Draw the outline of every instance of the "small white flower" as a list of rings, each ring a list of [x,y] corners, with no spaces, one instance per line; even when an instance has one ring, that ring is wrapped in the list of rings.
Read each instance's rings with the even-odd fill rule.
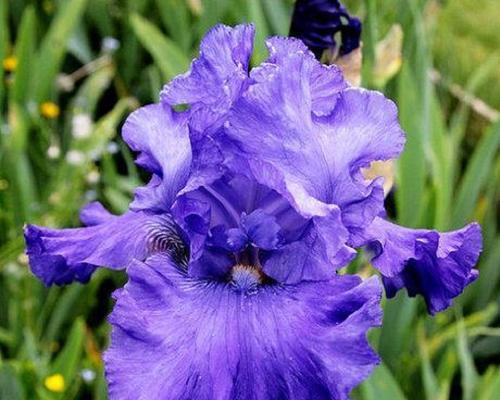
[[[120,46],[120,42],[116,38],[110,37],[105,37],[102,41],[102,51],[107,53],[111,53],[116,51]]]
[[[95,379],[96,375],[95,371],[94,371],[90,369],[86,368],[81,370],[80,374],[84,382],[89,383],[93,382]]]
[[[59,146],[55,145],[51,145],[47,150],[47,156],[51,159],[55,159],[59,157],[61,152]]]
[[[67,152],[66,156],[66,160],[69,164],[74,165],[79,165],[83,164],[85,160],[85,156],[83,152],[76,150],[71,150]]]
[[[99,182],[100,177],[100,173],[96,170],[93,170],[89,172],[86,177],[86,181],[90,184],[95,184]]]
[[[112,141],[108,143],[107,148],[107,152],[111,154],[114,154],[118,152],[119,151],[119,147],[117,143],[113,141]]]
[[[72,136],[77,139],[84,139],[89,137],[92,131],[92,127],[93,123],[89,115],[87,114],[76,114],[72,119]]]

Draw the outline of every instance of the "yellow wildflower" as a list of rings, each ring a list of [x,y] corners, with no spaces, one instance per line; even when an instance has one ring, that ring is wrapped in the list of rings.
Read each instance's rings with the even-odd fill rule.
[[[41,104],[40,109],[42,115],[46,118],[53,119],[58,117],[60,113],[60,109],[58,105],[52,102],[45,102]]]
[[[45,387],[50,391],[58,393],[62,393],[65,389],[65,382],[64,378],[61,374],[57,373],[47,377],[44,382]]]
[[[16,69],[18,62],[17,58],[14,56],[9,56],[3,60],[3,66],[4,70],[8,72],[12,72]]]

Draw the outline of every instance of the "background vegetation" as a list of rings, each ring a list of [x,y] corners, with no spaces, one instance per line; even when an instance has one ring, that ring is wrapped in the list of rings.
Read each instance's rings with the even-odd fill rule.
[[[285,0],[1,0],[0,5],[0,115],[0,399],[106,399],[101,352],[106,348],[109,329],[106,318],[112,306],[109,293],[124,283],[124,275],[100,270],[88,284],[46,289],[30,274],[23,251],[22,226],[28,221],[51,226],[77,226],[77,211],[87,201],[99,199],[117,213],[125,211],[134,189],[142,179],[118,134],[125,116],[140,104],[156,101],[162,84],[188,67],[203,33],[216,22],[235,23],[252,20],[258,28],[254,63],[265,58],[263,39],[270,34],[287,34],[293,1]],[[365,400],[438,399],[494,400],[500,392],[500,332],[499,323],[500,239],[498,223],[500,180],[500,124],[497,110],[500,106],[499,32],[500,4],[497,0],[352,0],[345,3],[364,20],[364,54],[363,85],[380,89],[399,104],[401,121],[408,135],[406,150],[396,169],[396,186],[388,199],[396,221],[407,226],[454,229],[474,219],[482,223],[485,242],[480,264],[480,278],[450,310],[433,318],[427,316],[421,300],[408,299],[405,293],[385,304],[384,327],[372,333],[373,342],[384,362],[353,396]],[[385,37],[395,23],[402,27],[402,48],[399,54],[400,35],[394,29]],[[362,260],[351,268],[364,268]]]

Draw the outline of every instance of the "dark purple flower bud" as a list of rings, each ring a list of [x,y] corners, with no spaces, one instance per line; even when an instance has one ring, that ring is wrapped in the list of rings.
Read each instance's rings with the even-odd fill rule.
[[[316,56],[319,60],[324,50],[329,49],[333,50],[337,49],[340,55],[344,55],[349,53],[359,47],[362,25],[358,18],[350,16],[344,6],[338,0],[297,0],[293,14],[290,31],[290,36],[300,38]],[[335,38],[335,34],[340,34],[341,44],[339,47]]]

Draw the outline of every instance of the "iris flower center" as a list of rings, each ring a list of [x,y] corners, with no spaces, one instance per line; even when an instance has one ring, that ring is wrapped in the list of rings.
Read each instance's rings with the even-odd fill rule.
[[[263,273],[259,267],[253,265],[241,264],[237,264],[232,267],[229,273],[229,281],[233,288],[238,291],[244,293],[249,294],[253,293],[257,290],[259,286],[263,285],[269,278]]]

